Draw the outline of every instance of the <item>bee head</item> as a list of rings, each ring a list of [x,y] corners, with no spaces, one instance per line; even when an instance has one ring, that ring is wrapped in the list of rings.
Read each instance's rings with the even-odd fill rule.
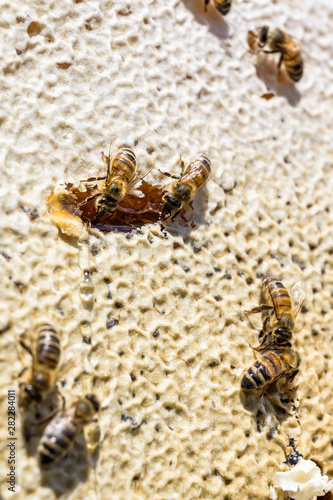
[[[79,400],[76,405],[75,415],[76,419],[81,421],[83,424],[90,422],[93,418],[94,414],[99,410],[99,404],[95,396],[91,395],[86,395],[85,398]]]
[[[259,32],[259,47],[264,47],[267,42],[267,38],[269,27],[267,26],[265,26],[261,28]]]
[[[96,413],[98,412],[100,405],[98,401],[94,395],[88,394],[87,396],[86,394],[86,399],[91,402],[92,405]]]
[[[33,385],[29,384],[26,386],[25,386],[24,390],[27,402],[31,402],[40,403],[42,398],[40,393]]]
[[[47,370],[43,370],[39,372],[34,376],[34,386],[38,391],[43,392],[48,391],[51,385],[51,379],[50,374]]]
[[[174,196],[167,192],[166,191],[162,198],[163,205],[166,212],[171,213],[175,211],[179,211],[180,210],[182,206],[181,202],[177,200]]]
[[[115,200],[120,200],[122,197],[123,190],[121,188],[118,182],[112,182],[108,187],[108,192],[110,196],[110,198],[112,198]]]
[[[277,345],[282,344],[286,344],[286,343],[290,345],[289,341],[291,340],[292,336],[292,335],[291,331],[281,328],[279,328],[274,331],[275,342]]]
[[[102,215],[106,213],[114,212],[116,210],[117,206],[117,202],[118,201],[113,198],[103,196],[98,199],[97,206],[97,214],[95,215]]]

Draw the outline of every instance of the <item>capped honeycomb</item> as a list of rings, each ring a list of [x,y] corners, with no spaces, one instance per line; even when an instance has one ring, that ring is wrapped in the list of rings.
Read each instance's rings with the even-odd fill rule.
[[[2,288],[0,308],[1,384],[1,494],[4,499],[28,499],[179,499],[268,500],[275,473],[290,468],[285,462],[289,438],[294,438],[299,453],[315,462],[329,479],[333,479],[332,332],[333,256],[332,151],[332,83],[331,3],[293,0],[234,2],[227,17],[222,19],[211,1],[205,14],[202,0],[136,1],[110,0],[69,1],[3,3],[0,36],[4,50],[0,78],[2,90],[1,124],[0,273]],[[59,230],[49,217],[46,200],[57,188],[106,174],[101,155],[113,138],[134,148],[140,163],[156,163],[146,180],[159,186],[166,182],[157,169],[178,174],[179,154],[187,163],[197,152],[205,150],[218,171],[200,192],[183,218],[145,225],[137,231],[102,233],[82,225],[73,236]],[[21,435],[25,416],[16,414],[16,492],[8,491],[7,390],[18,390],[21,368],[31,365],[31,357],[19,349],[18,338],[31,339],[34,323],[44,318],[61,331],[63,349],[84,341],[88,355],[61,378],[60,390],[67,404],[80,395],[93,392],[102,403],[97,420],[86,427],[67,457],[45,473],[39,470],[35,453],[29,451]],[[266,272],[281,279],[288,289],[300,279],[307,282],[307,295],[293,331],[293,343],[302,360],[291,397],[278,382],[263,394],[244,396],[239,385],[244,372],[255,360],[261,321],[260,314],[249,317],[243,312],[259,304],[261,281]],[[265,24],[280,27],[300,40],[305,62],[303,79],[296,85],[267,87],[267,80],[257,71],[255,56],[248,52],[247,32]],[[277,489],[278,500],[288,498]]]

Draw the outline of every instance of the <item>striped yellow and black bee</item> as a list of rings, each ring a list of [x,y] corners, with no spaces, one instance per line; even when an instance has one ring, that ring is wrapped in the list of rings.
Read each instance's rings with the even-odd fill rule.
[[[214,172],[209,158],[204,153],[200,153],[193,158],[185,169],[185,165],[181,158],[180,165],[181,173],[180,177],[171,174],[167,172],[160,172],[164,175],[178,180],[167,190],[163,191],[163,195],[162,200],[165,213],[169,215],[165,218],[169,218],[173,213],[172,221],[182,209],[185,202],[192,207],[193,199],[198,190],[204,186],[212,176]]]
[[[44,395],[51,391],[55,384],[56,378],[56,374],[60,358],[61,351],[60,336],[57,330],[51,325],[47,323],[42,323],[36,329],[35,346],[30,347],[20,338],[20,344],[32,357],[32,367],[29,371],[26,367],[21,374],[28,370],[28,374],[26,382],[21,382],[19,386],[20,387],[19,398],[19,406],[27,406],[37,404],[41,402]]]
[[[267,385],[282,377],[287,377],[291,383],[298,371],[298,367],[300,363],[300,359],[298,353],[290,348],[274,348],[272,349],[266,349],[264,353],[244,374],[241,381],[241,388],[246,391],[256,390],[262,388],[262,393],[263,393]]]
[[[263,50],[267,53],[281,53],[280,59],[278,65],[279,70],[283,61],[286,69],[289,76],[293,81],[298,82],[302,76],[303,72],[303,61],[299,46],[293,39],[292,37],[276,27],[276,29],[271,29],[267,26],[263,26],[259,31],[259,40],[258,45],[260,49],[262,49],[267,46],[269,50]]]
[[[86,395],[73,402],[69,408],[54,418],[47,426],[44,431],[37,450],[38,460],[41,468],[46,468],[52,465],[65,456],[71,449],[84,426],[91,422],[99,409],[99,403],[94,395]]]
[[[80,206],[85,204],[97,197],[96,208],[97,208],[96,217],[109,213],[111,218],[117,208],[118,203],[122,201],[127,192],[131,191],[135,185],[147,175],[152,168],[148,168],[144,173],[138,170],[136,155],[132,149],[124,146],[114,152],[112,147],[113,141],[110,145],[109,155],[107,156],[102,153],[104,159],[107,165],[107,172],[106,176],[96,178],[96,181],[105,180],[104,186],[96,193],[86,199]]]
[[[21,380],[19,384],[19,407],[23,410],[29,410],[33,407],[41,406],[45,399],[56,387],[56,381],[71,368],[82,360],[83,354],[87,351],[87,346],[83,344],[76,344],[67,348],[64,353],[62,352],[59,332],[50,323],[40,323],[35,329],[32,342],[28,345],[23,339],[19,339],[19,344],[32,356],[32,364],[31,368],[24,367],[19,376]]]
[[[221,14],[225,16],[229,11],[231,7],[232,0],[213,0],[215,7]],[[207,5],[208,5],[210,0],[205,0],[205,11],[207,11]]]
[[[291,338],[291,332],[294,327],[296,318],[304,301],[306,294],[306,283],[302,281],[297,282],[292,288],[290,294],[281,282],[276,278],[269,276],[263,279],[262,288],[262,293],[263,303],[249,311],[245,313],[263,313],[263,328],[258,338],[262,338],[262,346],[265,342],[275,326],[279,326],[272,335],[274,344],[282,346],[283,338],[287,344]]]

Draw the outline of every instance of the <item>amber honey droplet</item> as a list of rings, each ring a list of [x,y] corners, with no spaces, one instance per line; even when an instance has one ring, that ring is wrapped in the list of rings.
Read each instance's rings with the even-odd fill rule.
[[[133,194],[127,193],[123,200],[119,204],[114,214],[110,218],[110,214],[105,214],[96,217],[96,198],[87,203],[82,204],[88,197],[97,192],[97,185],[87,187],[87,191],[82,192],[71,184],[67,184],[66,189],[72,193],[77,198],[77,214],[84,221],[90,223],[92,228],[97,228],[103,232],[116,231],[128,232],[136,228],[139,228],[149,223],[155,223],[163,220],[164,215],[162,201],[162,187],[153,185],[143,180],[138,189],[142,192],[144,196],[140,198]],[[86,181],[93,182],[96,178],[91,178]]]
[[[57,67],[60,69],[67,70],[72,64],[68,62],[64,62],[60,63],[61,62],[57,63]]]
[[[27,32],[30,38],[31,37],[36,36],[41,33],[42,29],[43,29],[44,25],[36,21],[34,21],[30,23],[27,29]]]
[[[264,93],[261,97],[267,100],[268,100],[272,99],[275,95],[276,94],[269,92],[271,93]]]

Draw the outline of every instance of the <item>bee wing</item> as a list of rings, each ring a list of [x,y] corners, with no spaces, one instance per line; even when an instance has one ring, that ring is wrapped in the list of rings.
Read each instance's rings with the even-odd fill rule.
[[[61,361],[57,371],[57,379],[59,380],[66,375],[66,373],[75,367],[83,363],[84,356],[87,356],[89,349],[89,345],[82,343],[78,343],[70,346],[66,348],[63,352],[61,357]]]
[[[299,281],[292,287],[291,292],[291,297],[293,305],[294,313],[295,317],[296,317],[304,301],[306,294],[307,289],[305,281]]]
[[[127,187],[127,192],[132,190],[134,186],[144,179],[153,169],[155,165],[154,163],[152,164],[146,165],[142,166],[142,165],[137,166],[136,172],[135,173],[129,183]]]
[[[202,169],[199,163],[196,164],[198,165],[191,165],[194,163],[198,160],[204,156],[209,159],[207,153],[205,152],[200,152],[191,158],[182,176],[181,177],[182,182],[193,178],[193,174],[197,171],[200,175],[202,171]],[[217,165],[210,162],[210,170],[209,174],[207,178],[203,183],[197,190],[197,191],[203,187],[215,174],[217,170]]]
[[[110,142],[108,155],[105,155],[103,151],[102,153],[102,157],[105,162],[107,166],[107,174],[106,176],[108,181],[109,175],[110,177],[111,171],[110,166],[112,165],[114,156],[115,156],[119,148],[116,144],[116,139],[114,136]]]

